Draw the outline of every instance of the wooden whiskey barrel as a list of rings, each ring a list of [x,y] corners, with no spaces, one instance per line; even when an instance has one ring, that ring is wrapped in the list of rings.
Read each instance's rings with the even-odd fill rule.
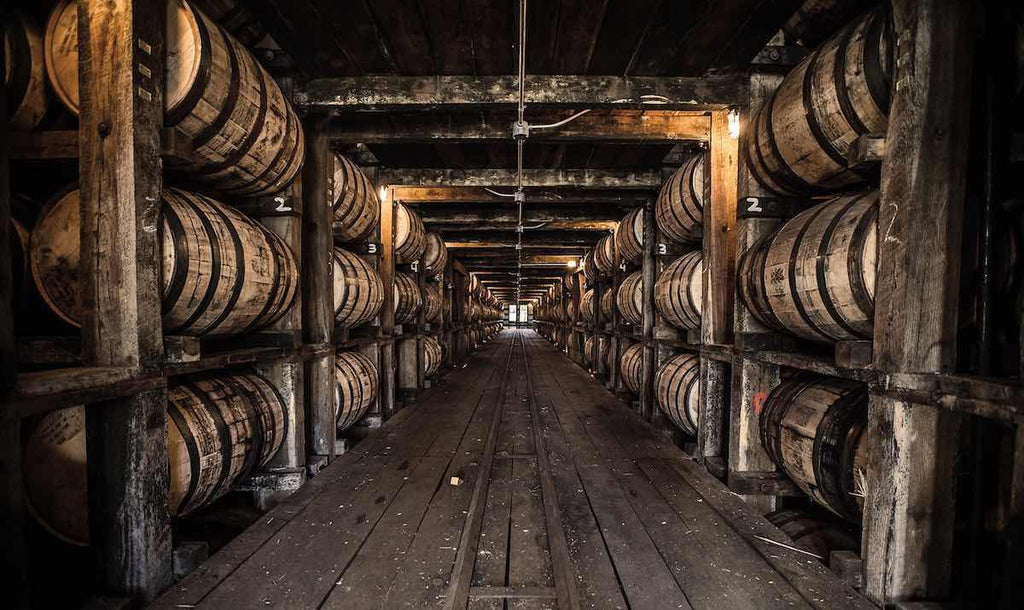
[[[842,196],[804,211],[785,223],[779,230],[751,247],[741,258],[738,273],[738,293],[749,311],[766,326],[791,332],[805,339],[826,342],[853,339],[871,339],[873,330],[876,246],[877,236],[878,190],[859,194]]]
[[[424,226],[418,214],[413,211],[403,204],[397,203],[395,207],[394,248],[396,263],[410,263],[421,259],[426,249],[426,236]]]
[[[335,235],[345,242],[358,242],[370,238],[378,225],[380,216],[380,201],[376,190],[365,173],[349,159],[341,155],[335,154],[334,159],[332,208],[335,227]]]
[[[305,159],[303,132],[297,116],[274,80],[244,47],[204,15],[181,0],[171,0],[168,4],[166,31],[165,126],[172,127],[192,142],[192,158],[176,169],[188,179],[208,183],[222,192],[240,195],[267,195],[279,192],[293,180]],[[62,0],[51,14],[46,27],[44,50],[46,70],[58,98],[76,115],[79,108],[77,28],[77,1]]]
[[[640,325],[642,322],[642,275],[640,270],[631,274],[624,279],[620,285],[616,299],[616,303],[620,314],[625,321],[634,325]]]
[[[619,363],[621,377],[630,391],[635,394],[639,394],[641,381],[642,355],[643,346],[639,342],[626,349],[621,355]]]
[[[435,232],[430,232],[426,234],[426,246],[424,255],[423,255],[425,271],[430,274],[442,274],[447,266],[449,257],[448,250],[441,235]]]
[[[394,284],[395,296],[395,324],[405,324],[415,322],[423,302],[417,282],[413,275],[403,272],[396,272]]]
[[[584,343],[583,352],[583,358],[585,363],[589,366],[591,366],[594,360],[593,355],[593,350],[595,346],[596,339],[594,335],[587,335]]]
[[[227,375],[205,375],[172,383],[168,390],[167,429],[169,468],[168,510],[173,517],[185,515],[217,499],[256,469],[267,464],[281,446],[287,426],[283,399],[267,380],[255,374],[231,374]],[[58,538],[72,544],[85,546],[89,541],[86,469],[85,408],[79,406],[54,411],[44,416],[29,437],[25,448],[23,468],[27,506],[40,524]]]
[[[858,136],[866,134],[886,134],[890,101],[890,84],[893,73],[893,49],[890,18],[887,8],[881,8],[859,18],[822,45],[790,72],[774,93],[753,115],[747,139],[746,155],[751,174],[767,189],[780,195],[807,195],[836,193],[866,182],[870,174],[846,167],[846,152]]]
[[[658,277],[654,289],[655,304],[659,312],[669,323],[678,328],[686,330],[700,329],[701,323],[702,299],[702,278],[703,268],[701,251],[697,250],[682,255],[667,266]]]
[[[442,350],[441,345],[435,337],[427,336],[423,338],[424,360],[424,373],[426,377],[431,377],[437,373],[440,367],[442,356]]]
[[[606,323],[611,323],[614,312],[616,295],[614,291],[610,289],[606,289],[602,294],[600,306],[601,310],[602,321]]]
[[[610,233],[599,240],[594,250],[594,262],[599,275],[607,277],[614,275],[615,261],[615,248],[614,233]]]
[[[565,321],[571,324],[575,322],[576,318],[576,310],[575,303],[570,299],[566,304],[566,316]]]
[[[383,304],[383,282],[376,270],[366,261],[359,256],[336,246],[333,250],[334,311],[336,324],[343,328],[353,328],[371,321],[379,312]]]
[[[820,558],[828,566],[831,552],[844,550],[857,551],[860,547],[859,536],[846,524],[833,518],[829,519],[806,511],[794,509],[781,509],[764,516],[767,520],[784,533],[798,547]]]
[[[693,156],[680,166],[662,188],[656,201],[655,214],[656,223],[663,236],[670,241],[680,243],[700,240],[702,228],[703,210],[705,199],[705,182],[709,153],[701,152]]]
[[[793,482],[813,500],[845,519],[859,520],[863,504],[867,452],[865,431],[867,420],[868,392],[865,384],[849,380],[811,375],[805,375],[785,380],[768,395],[761,412],[759,423],[761,441],[768,455]]]
[[[427,283],[423,293],[423,306],[426,321],[430,323],[439,323],[441,319],[442,303],[442,299],[441,285],[438,283]]]
[[[665,362],[656,372],[654,380],[658,403],[662,411],[675,425],[688,434],[696,436],[699,419],[700,377],[699,358],[691,354],[677,354]]]
[[[587,251],[584,257],[583,266],[584,277],[587,285],[592,287],[597,280],[599,272],[596,266],[594,248]]]
[[[583,294],[581,298],[581,316],[585,322],[595,322],[594,293],[594,289],[588,289]]]
[[[339,432],[346,430],[362,419],[378,395],[378,373],[376,364],[367,356],[358,352],[339,351],[335,355],[336,382],[335,395],[337,407],[336,427]]]
[[[239,212],[204,196],[171,188],[163,190],[159,234],[162,286],[163,326],[166,334],[194,336],[223,336],[239,334],[272,324],[289,309],[297,292],[298,270],[294,255],[281,238]],[[31,236],[30,266],[33,279],[43,300],[59,318],[76,327],[80,325],[79,278],[79,199],[77,190],[70,190],[45,205]]]
[[[49,98],[45,82],[44,47],[41,31],[34,21],[27,15],[19,11],[9,11],[3,21],[1,33],[3,38],[4,52],[3,81],[7,96],[7,117],[9,129],[13,131],[30,131],[38,125],[47,111]]]
[[[642,208],[636,208],[627,214],[620,222],[614,234],[614,244],[618,251],[621,260],[630,263],[638,263],[642,255],[644,225]]]

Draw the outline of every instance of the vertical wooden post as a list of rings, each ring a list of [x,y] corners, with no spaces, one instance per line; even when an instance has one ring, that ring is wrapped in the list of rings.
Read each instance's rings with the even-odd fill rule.
[[[385,420],[395,413],[395,346],[394,285],[395,269],[394,246],[394,204],[392,187],[385,187],[382,193],[380,220],[380,273],[383,284],[383,303],[380,316],[381,322],[381,341],[380,392],[382,416]]]
[[[703,228],[703,308],[701,330],[701,339],[703,344],[727,344],[731,342],[734,287],[738,161],[738,141],[728,133],[728,111],[712,111],[710,149],[708,205],[704,207]],[[701,406],[698,431],[698,452],[708,465],[723,471],[728,417],[728,364],[701,358]]]
[[[303,197],[301,270],[302,274],[302,320],[304,340],[308,344],[333,344],[334,313],[333,308],[333,269],[331,253],[333,244],[331,205],[328,196],[332,190],[333,166],[327,140],[328,117],[323,114],[313,114],[304,120],[306,155],[302,178],[302,193]],[[336,431],[335,378],[335,355],[331,350],[327,355],[310,359],[305,367],[308,449],[312,456],[323,456],[329,462],[334,459]]]
[[[613,278],[613,314],[612,319],[613,327],[612,359],[609,382],[610,388],[617,394],[626,393],[627,389],[624,382],[621,378],[619,368],[620,357],[629,345],[624,345],[620,332],[620,327],[622,319],[622,315],[617,305],[617,295],[623,279],[623,261],[615,239],[613,239],[613,259],[614,263]]]
[[[971,86],[970,4],[937,0],[896,0],[892,3],[896,67],[880,187],[878,255],[873,349],[875,367],[884,372],[945,372],[955,366],[962,209],[965,191]],[[956,438],[960,417],[952,412],[881,396],[870,397],[868,435],[869,457],[863,540],[866,594],[883,605],[898,601],[943,598],[949,593],[955,487]]]
[[[654,375],[656,366],[653,330],[655,325],[656,312],[654,302],[654,286],[656,279],[656,247],[655,198],[648,196],[644,204],[644,229],[642,249],[642,346],[640,408],[641,415],[650,421],[655,411]]]
[[[16,386],[17,373],[12,305],[13,293],[13,280],[10,255],[0,256],[0,394]],[[7,117],[6,87],[0,86],[0,253],[10,253],[11,223],[9,156],[11,147]],[[4,49],[0,48],[0,66],[7,65]]]
[[[1011,475],[1009,504],[1007,508],[1007,528],[1004,535],[1005,544],[1000,606],[1000,610],[1012,610],[1024,607],[1024,587],[1019,586],[1024,579],[1024,423],[1018,423],[1015,428],[1012,471]]]
[[[289,358],[275,361],[258,367],[260,372],[277,387],[285,403],[287,427],[281,449],[268,465],[268,469],[305,467],[306,461],[306,429],[304,364],[299,358]],[[296,180],[286,191],[289,195],[290,215],[259,218],[261,224],[281,237],[301,259],[303,223],[302,219],[303,209],[301,180]],[[303,307],[302,295],[298,294],[295,306],[271,327],[274,331],[294,335],[301,343]]]
[[[416,350],[416,390],[422,390],[425,386],[424,334],[426,331],[426,323],[425,306],[421,306],[417,319]],[[422,259],[417,266],[417,285],[424,303],[425,303],[426,274]]]
[[[754,472],[775,472],[776,467],[765,451],[760,438],[759,425],[759,412],[768,395],[780,381],[779,366],[739,357],[732,367],[728,466],[730,486],[737,475]],[[741,111],[741,139],[751,136],[749,118],[782,82],[782,75],[753,74],[750,80],[749,105]],[[746,218],[737,220],[737,257],[781,224],[778,219],[756,218]],[[742,350],[745,333],[763,333],[769,331],[754,318],[739,299],[734,298],[734,326],[736,343]],[[738,186],[740,198],[768,195],[750,173],[745,158],[739,164]],[[767,514],[777,508],[777,497],[767,495],[745,495],[744,499],[755,506],[760,513]],[[741,145],[739,150],[746,151],[748,147]]]
[[[83,362],[86,366],[112,366],[132,368],[147,375],[160,371],[163,359],[159,273],[158,229],[162,183],[160,140],[163,119],[164,27],[166,16],[163,4],[125,0],[83,0],[78,3],[80,118],[81,283]],[[162,388],[88,408],[86,422],[90,540],[98,560],[98,576],[104,592],[146,602],[172,581],[170,523],[166,508],[167,472],[166,423],[166,393]]]
[[[0,536],[3,540],[3,577],[0,582],[11,597],[9,602],[12,608],[28,607],[26,587],[27,570],[25,558],[26,540],[21,457],[20,421],[9,417],[0,422],[0,481]],[[0,395],[16,385],[17,376],[12,304],[13,293],[11,261],[10,257],[0,255]],[[6,88],[0,85],[0,254],[9,252],[11,218],[9,158],[10,146],[6,105]],[[5,65],[4,45],[0,45],[0,66]]]
[[[441,287],[442,291],[442,316],[443,344],[447,346],[443,354],[443,363],[447,365],[453,362],[452,354],[454,349],[452,331],[454,313],[453,284],[453,280],[452,265],[448,265],[444,270]],[[446,300],[449,305],[446,314],[444,304]]]

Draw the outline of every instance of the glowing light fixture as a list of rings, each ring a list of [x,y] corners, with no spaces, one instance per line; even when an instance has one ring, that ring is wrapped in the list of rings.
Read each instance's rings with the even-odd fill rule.
[[[575,268],[577,264],[575,260],[571,260],[566,263],[567,267],[571,269]]]
[[[738,110],[734,109],[730,109],[727,116],[728,124],[728,130],[729,136],[733,139],[738,139],[740,135],[740,119]]]

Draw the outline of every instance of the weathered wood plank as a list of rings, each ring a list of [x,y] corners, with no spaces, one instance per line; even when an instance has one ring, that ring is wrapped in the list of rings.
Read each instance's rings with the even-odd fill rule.
[[[769,393],[779,382],[779,366],[748,358],[739,358],[732,366],[728,448],[728,466],[730,476],[734,473],[775,471],[775,465],[767,455],[761,443],[758,425],[760,410]],[[783,79],[782,75],[755,74],[750,77],[749,104],[741,110],[740,124],[748,126],[740,138],[753,137],[749,117],[772,93]],[[777,227],[781,221],[777,219],[739,218],[737,222],[737,261],[744,252]],[[733,312],[734,335],[738,343],[742,333],[767,332],[766,328],[752,316],[743,303],[734,293]],[[767,194],[751,174],[745,157],[738,163],[738,197],[755,197]],[[778,501],[772,496],[745,496],[747,501],[755,505],[763,515],[775,510]],[[749,150],[744,143],[738,149],[745,151]]]
[[[653,190],[660,187],[660,177],[656,171],[646,170],[541,169],[526,168],[523,177],[523,187],[560,187]],[[389,168],[381,171],[381,181],[390,185],[428,187],[434,186],[514,188],[517,183],[517,171],[509,169],[449,169]]]
[[[717,111],[712,114],[711,125],[710,162],[707,166],[707,194],[709,205],[704,208],[703,231],[703,306],[701,320],[701,341],[706,344],[727,344],[731,342],[733,303],[735,293],[736,217],[738,178],[738,141],[728,131],[728,111]],[[721,460],[726,454],[726,436],[728,428],[728,381],[730,373],[726,364],[702,358],[700,365],[701,401],[698,429],[698,452],[702,459]]]
[[[348,143],[381,144],[404,143],[463,143],[508,141],[511,136],[510,117],[473,113],[464,113],[441,116],[427,113],[403,114],[392,113],[387,115],[367,115],[334,119],[329,126],[329,138],[333,141]],[[530,136],[531,142],[577,142],[600,141],[610,143],[641,142],[645,143],[691,141],[707,141],[710,133],[710,120],[704,112],[649,110],[592,111],[559,128],[532,130]],[[532,116],[531,121],[536,124],[550,124],[571,116],[568,111],[556,115]]]
[[[340,107],[349,110],[392,110],[417,107],[473,107],[518,104],[517,75],[500,75],[496,76],[441,76],[419,77],[397,76],[369,76],[314,79],[297,85],[292,100],[300,106]],[[533,107],[549,106],[596,107],[643,103],[647,96],[656,96],[658,109],[685,109],[696,110],[720,108],[740,102],[745,84],[743,79],[732,75],[720,75],[691,78],[667,78],[562,75],[526,75],[526,105]]]
[[[388,339],[393,338],[395,331],[395,320],[394,309],[395,305],[394,282],[395,276],[394,227],[394,189],[389,186],[381,190],[379,233],[380,257],[378,269],[383,285],[383,300],[379,316],[381,336]],[[379,398],[382,415],[385,419],[395,414],[395,392],[396,388],[395,369],[395,346],[393,342],[389,342],[381,347],[379,379]],[[378,176],[379,182],[384,180]]]
[[[970,6],[931,0],[902,0],[893,2],[896,68],[880,187],[878,256],[874,334],[874,365],[884,372],[946,372],[955,367],[962,208],[966,182],[971,85]],[[868,443],[875,449],[869,456],[864,524],[865,592],[877,602],[943,598],[950,590],[956,447],[947,441],[957,435],[959,416],[886,397],[873,396],[869,406]]]
[[[328,150],[325,131],[327,120],[324,115],[312,115],[305,120],[306,159],[303,167],[302,184],[303,211],[300,261],[302,273],[302,321],[303,339],[308,343],[332,343],[334,324],[333,281],[333,267],[330,256],[323,255],[333,246],[331,206],[328,199],[333,175],[333,158]],[[307,448],[312,455],[327,456],[328,462],[334,458],[336,430],[335,379],[335,354],[331,352],[323,356],[310,360],[305,367],[305,400],[309,408],[306,422]]]
[[[159,371],[163,358],[157,228],[162,187],[160,140],[163,112],[164,10],[156,5],[123,0],[112,2],[89,0],[78,3],[80,184],[82,265],[81,284],[83,364],[87,366],[123,367],[149,373]],[[98,560],[101,585],[107,593],[147,602],[172,580],[170,525],[165,502],[168,475],[165,425],[166,401],[164,389],[160,388],[86,410],[86,436],[92,458],[88,464],[90,540]]]

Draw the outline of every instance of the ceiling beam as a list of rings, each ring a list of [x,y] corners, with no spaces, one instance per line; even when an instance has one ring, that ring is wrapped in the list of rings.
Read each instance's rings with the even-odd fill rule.
[[[406,76],[372,75],[353,77],[319,78],[296,84],[292,98],[297,106],[338,108],[348,111],[377,111],[424,108],[441,109],[505,106],[515,106],[518,102],[518,77],[514,75],[482,76]],[[713,110],[741,103],[746,97],[747,79],[740,75],[721,75],[695,77],[631,77],[576,75],[527,75],[525,85],[527,106],[590,108],[605,107],[637,107],[646,102],[658,109]]]
[[[524,206],[524,214],[523,221],[527,226],[543,222],[548,223],[544,228],[549,229],[557,228],[553,223],[559,223],[566,228],[586,228],[586,224],[601,223],[598,228],[591,230],[610,229],[625,215],[625,210],[616,204],[606,203],[595,203],[587,205],[573,204],[536,204],[528,201]],[[412,206],[426,225],[434,225],[433,230],[441,230],[442,226],[465,224],[474,225],[483,230],[488,226],[510,223],[514,226],[518,221],[518,211],[515,203],[499,204],[477,204],[457,203],[455,204],[436,204],[422,205],[416,204]]]
[[[457,237],[460,232],[472,231],[489,232],[498,232],[515,231],[516,220],[509,220],[493,221],[481,219],[476,221],[459,220],[455,222],[423,221],[428,230],[441,233],[446,237]],[[575,231],[586,231],[606,233],[614,229],[618,224],[618,220],[542,220],[524,217],[524,225],[529,226],[544,222],[542,229],[546,230]]]
[[[523,185],[531,187],[546,187],[607,188],[637,190],[658,190],[662,182],[660,172],[656,170],[533,169],[525,169],[523,177]],[[517,171],[509,169],[433,169],[411,168],[388,168],[382,170],[379,178],[380,184],[408,186],[441,186],[514,188],[517,183]]]
[[[386,144],[391,143],[455,143],[512,141],[510,117],[487,115],[481,113],[446,115],[419,112],[398,114],[365,114],[332,119],[327,137],[334,143]],[[559,128],[531,131],[529,141],[566,142],[601,141],[611,143],[652,143],[689,141],[693,142],[708,141],[710,132],[710,117],[704,112],[652,110],[622,110],[618,111],[599,111],[586,114]],[[565,111],[556,116],[529,117],[532,124],[554,123],[568,117],[571,112]]]
[[[416,204],[489,203],[514,205],[511,196],[504,197],[490,192],[482,187],[457,187],[447,185],[443,186],[394,186],[394,200],[408,204]],[[632,205],[642,204],[645,193],[634,190],[603,190],[572,188],[535,188],[525,187],[527,204],[543,203],[566,204],[595,204],[602,203]]]
[[[523,246],[577,246],[583,248],[592,246],[607,233],[603,231],[565,230],[552,231],[536,230],[527,230],[522,233],[522,240]],[[444,234],[445,244],[449,247],[466,244],[474,244],[466,247],[486,248],[501,247],[507,244],[514,247],[517,242],[517,232],[511,228],[507,228],[503,231],[466,231]]]

